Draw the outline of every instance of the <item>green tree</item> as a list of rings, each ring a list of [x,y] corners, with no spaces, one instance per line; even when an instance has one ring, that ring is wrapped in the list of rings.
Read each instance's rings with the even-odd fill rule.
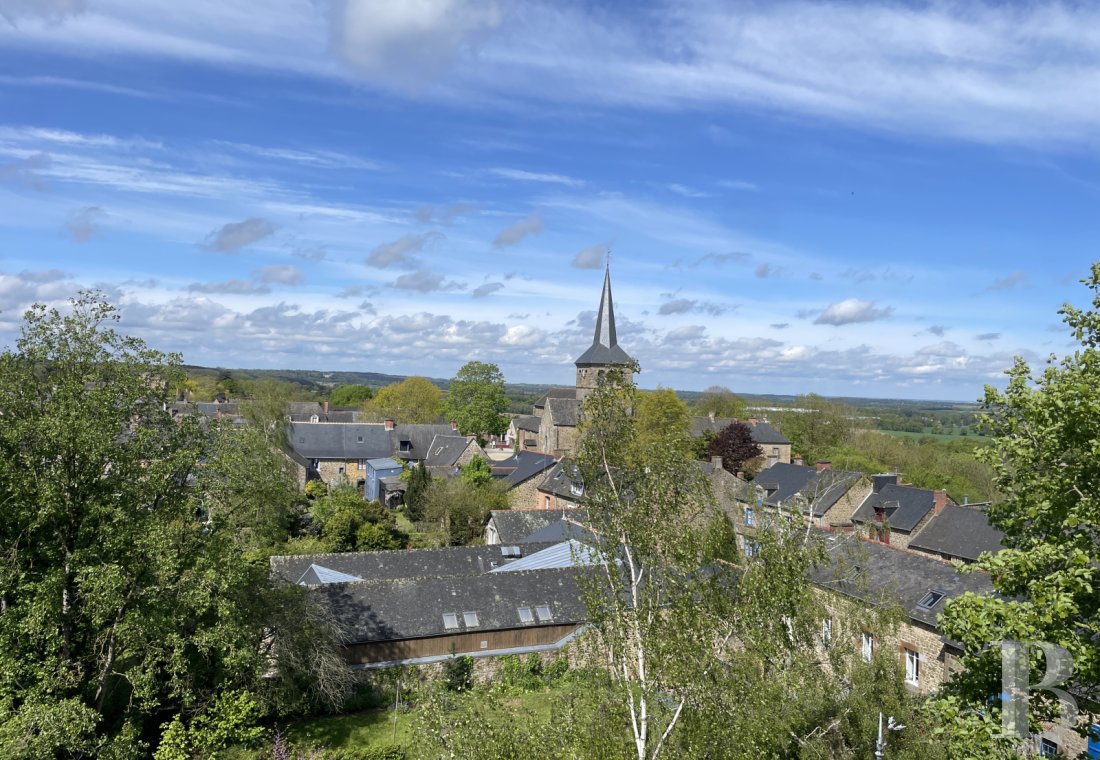
[[[497,364],[471,361],[463,365],[450,382],[443,410],[448,419],[457,422],[459,430],[466,434],[476,435],[483,442],[487,435],[502,435],[508,427],[508,418],[503,414],[510,404],[504,390],[504,378]]]
[[[743,419],[746,415],[746,405],[743,399],[737,396],[728,388],[721,386],[712,386],[707,388],[694,404],[694,413],[700,415],[713,415],[724,418]]]
[[[314,500],[311,504],[311,513],[327,551],[334,552],[369,551],[406,548],[409,536],[398,528],[394,514],[376,501],[365,501],[359,492],[352,486],[336,487],[325,496]]]
[[[792,442],[793,450],[810,462],[827,456],[831,450],[847,441],[852,431],[852,410],[845,405],[830,401],[816,394],[812,393],[795,398],[792,409],[778,414],[778,424],[782,431]]]
[[[484,457],[479,456],[475,456],[471,461],[461,467],[461,471],[460,475],[461,479],[470,485],[475,486],[485,486],[492,482],[492,471],[490,465]]]
[[[410,377],[399,383],[388,385],[380,389],[371,401],[366,403],[365,410],[369,415],[377,419],[389,418],[401,423],[420,424],[439,422],[441,413],[442,391],[425,377]]]
[[[753,440],[751,428],[745,423],[735,422],[720,430],[710,441],[708,447],[708,455],[721,457],[723,468],[730,472],[735,472],[745,469],[746,464],[764,455],[763,449]]]
[[[374,392],[369,386],[356,384],[351,384],[347,385],[341,385],[333,389],[330,395],[330,401],[333,405],[340,406],[360,406],[373,398]]]
[[[509,504],[506,490],[501,483],[493,482],[483,485],[473,485],[460,478],[439,478],[432,481],[428,489],[425,500],[425,517],[438,525],[447,545],[465,545],[480,542],[491,510],[509,509]]]
[[[418,522],[424,518],[426,496],[433,478],[422,461],[411,469],[408,483],[404,499],[404,506],[405,514],[411,522]]]
[[[0,540],[0,755],[136,757],[149,752],[147,741],[163,718],[181,710],[193,715],[204,713],[231,689],[275,690],[290,674],[280,660],[275,680],[261,678],[271,667],[270,648],[282,635],[272,636],[274,618],[286,610],[299,620],[308,617],[304,595],[287,597],[271,585],[265,561],[251,561],[245,550],[268,541],[283,512],[241,501],[238,481],[217,491],[214,484],[234,475],[231,463],[211,463],[220,448],[220,433],[193,417],[175,421],[164,406],[183,379],[179,356],[162,354],[111,329],[116,310],[93,292],[78,297],[67,314],[38,305],[27,311],[16,347],[0,353],[0,502],[6,506]],[[331,638],[314,645],[333,648]],[[207,498],[215,508],[209,520]]]
[[[637,445],[644,448],[666,442],[681,446],[685,445],[689,434],[691,419],[689,408],[671,388],[659,388],[654,391],[640,391],[635,394],[634,421],[634,428]]]
[[[1000,694],[1000,649],[997,643],[1003,639],[1051,642],[1068,650],[1073,659],[1074,681],[1085,685],[1100,682],[1100,645],[1095,634],[1100,628],[1100,598],[1095,591],[1100,580],[1100,538],[1094,528],[1100,521],[1100,268],[1097,262],[1084,282],[1093,291],[1092,308],[1085,310],[1066,304],[1059,312],[1080,348],[1062,359],[1051,356],[1042,372],[1034,375],[1029,365],[1019,357],[1007,372],[1009,380],[1004,393],[987,386],[982,407],[987,414],[984,430],[994,437],[983,455],[993,468],[1001,499],[988,508],[991,522],[1005,532],[1003,552],[983,556],[976,565],[989,572],[1000,597],[965,595],[947,605],[944,618],[944,634],[966,644],[966,672],[952,683],[951,693],[938,707],[954,713],[984,707],[989,694]],[[968,737],[976,758],[1005,750],[1004,744],[991,740],[991,733],[999,730],[999,705],[989,706],[993,718]],[[1052,712],[1048,694],[1033,692],[1033,705],[1045,705],[1046,710],[1033,710],[1032,721]],[[1040,673],[1032,672],[1033,684]]]

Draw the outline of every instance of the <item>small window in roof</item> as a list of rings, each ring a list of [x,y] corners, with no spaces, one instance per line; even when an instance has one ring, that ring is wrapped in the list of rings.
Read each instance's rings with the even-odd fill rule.
[[[945,592],[934,590],[930,590],[918,603],[917,606],[922,609],[929,610],[931,609],[945,597]]]
[[[552,613],[550,607],[546,605],[540,605],[536,607],[536,613],[539,621],[547,621],[552,619]]]
[[[464,622],[467,627],[475,627],[479,625],[477,613],[473,611],[468,611],[463,613]]]
[[[534,622],[534,616],[530,607],[518,607],[518,613],[521,623],[530,623]]]
[[[357,436],[357,441],[358,443],[362,443],[364,439],[363,440],[363,436],[359,435],[361,436]]]
[[[443,616],[444,629],[456,629],[459,627],[458,622],[458,618],[456,613],[444,613]]]

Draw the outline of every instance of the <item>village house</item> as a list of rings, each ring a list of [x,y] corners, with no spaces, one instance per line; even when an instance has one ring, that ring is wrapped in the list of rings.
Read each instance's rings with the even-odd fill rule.
[[[1004,533],[991,525],[984,510],[979,506],[948,503],[909,541],[908,549],[950,561],[973,562],[984,552],[995,553],[1001,549]]]
[[[874,540],[900,548],[907,548],[912,537],[921,531],[930,520],[952,502],[944,490],[925,489],[900,484],[898,474],[877,474],[872,476],[872,490],[852,516],[852,522]]]
[[[780,431],[766,421],[755,418],[740,419],[719,417],[712,413],[706,416],[694,416],[691,420],[691,436],[697,439],[707,435],[713,436],[733,423],[742,422],[749,427],[753,441],[763,450],[761,457],[746,463],[746,470],[759,471],[778,463],[790,464],[792,460],[792,443]]]
[[[491,463],[493,477],[507,486],[510,505],[515,509],[530,509],[537,499],[537,490],[547,471],[556,465],[555,459],[550,455],[532,451],[519,451],[511,456]]]

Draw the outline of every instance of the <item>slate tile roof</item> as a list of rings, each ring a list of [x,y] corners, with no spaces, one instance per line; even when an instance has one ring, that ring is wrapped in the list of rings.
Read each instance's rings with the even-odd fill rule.
[[[575,464],[567,460],[558,463],[549,470],[537,489],[538,491],[552,493],[569,501],[578,502],[583,500],[583,485],[579,471]],[[575,484],[579,486],[581,490],[579,494],[573,492]]]
[[[858,523],[866,523],[875,521],[875,507],[883,507],[891,530],[906,533],[911,532],[934,507],[934,491],[906,485],[886,484],[879,491],[870,493],[853,515],[852,521]]]
[[[746,420],[739,420],[749,426],[753,441],[759,445],[788,445],[792,442],[767,421],[759,421],[752,423]],[[716,433],[733,423],[739,421],[733,418],[716,417],[712,419],[708,416],[692,416],[691,421],[691,436],[700,437],[706,432]]]
[[[578,521],[583,521],[587,515],[586,510],[579,509],[529,510],[493,510],[490,517],[502,545],[526,543],[536,534],[540,533],[545,529],[560,522],[565,514]],[[556,539],[552,536],[546,540],[552,541]],[[562,537],[555,540],[564,540]]]
[[[787,506],[794,497],[800,494],[812,501],[814,517],[824,517],[835,503],[863,477],[862,472],[828,469],[819,472],[815,467],[778,462],[760,472],[752,482],[742,487],[745,499],[751,499],[756,485],[766,489],[765,504],[771,506]]]
[[[541,418],[533,415],[517,415],[513,420],[513,424],[516,429],[531,432],[538,432],[540,428]]]
[[[812,572],[813,581],[823,587],[872,604],[899,603],[912,620],[934,627],[947,601],[968,591],[991,596],[995,591],[986,573],[960,573],[951,564],[910,552],[896,549],[879,543],[859,540],[852,534],[824,534],[829,561]],[[942,592],[944,597],[926,609],[920,605],[930,591]]]
[[[469,439],[464,436],[457,435],[452,433],[447,435],[436,435],[429,446],[424,460],[427,467],[453,467],[470,443]]]
[[[426,459],[432,443],[436,436],[453,436],[458,435],[449,424],[396,424],[392,436],[394,451],[403,458],[409,459],[422,460]],[[403,446],[403,442],[408,442],[409,447],[407,451]]]
[[[536,408],[544,408],[548,400],[553,399],[569,399],[576,400],[577,396],[575,387],[551,387],[546,394],[532,405]]]
[[[539,452],[521,451],[505,459],[492,462],[493,475],[507,484],[509,488],[513,488],[553,467],[556,462],[553,456]]]
[[[553,424],[558,426],[575,427],[578,421],[581,406],[581,402],[575,399],[558,399],[552,398],[547,400],[547,403]]]
[[[387,551],[333,553],[302,555],[280,555],[271,557],[269,563],[273,573],[289,583],[299,583],[310,567],[315,565],[328,570],[370,580],[380,580],[429,576],[469,576],[481,574],[515,560],[503,557],[501,546],[494,545]],[[523,547],[520,555],[525,556],[552,544],[542,543]]]
[[[380,423],[324,423],[290,422],[288,428],[288,443],[297,454],[306,459],[351,460],[389,457],[394,451],[389,431]]]
[[[456,576],[405,578],[389,580],[331,584],[310,588],[313,599],[326,602],[337,618],[349,631],[349,643],[381,642],[469,632],[511,629],[543,625],[576,624],[585,621],[586,613],[576,578],[584,569],[567,568],[494,573],[473,577]],[[539,606],[549,607],[550,620],[522,622],[519,613],[521,606],[533,610]],[[445,628],[444,613],[453,613],[457,616],[458,628]],[[476,613],[477,625],[468,625],[463,617],[466,612]]]
[[[1002,547],[1004,533],[991,525],[985,512],[979,508],[947,504],[939,514],[932,517],[926,526],[910,540],[909,547],[953,559],[975,561],[982,552],[998,552]]]

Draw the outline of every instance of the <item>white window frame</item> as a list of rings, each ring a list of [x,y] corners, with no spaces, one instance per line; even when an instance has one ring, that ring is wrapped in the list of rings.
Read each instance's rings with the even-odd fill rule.
[[[1038,752],[1040,757],[1059,757],[1059,746],[1055,741],[1046,737],[1039,737]]]
[[[359,459],[357,463],[359,471],[365,471],[367,468],[367,459]]]
[[[753,508],[746,506],[745,509],[745,525],[748,527],[755,527],[755,513]]]
[[[861,634],[861,654],[862,658],[865,662],[869,662],[872,660],[874,651],[874,636],[870,632],[864,631]]]
[[[919,652],[906,647],[904,650],[905,656],[905,682],[910,685],[919,687],[920,659]]]

